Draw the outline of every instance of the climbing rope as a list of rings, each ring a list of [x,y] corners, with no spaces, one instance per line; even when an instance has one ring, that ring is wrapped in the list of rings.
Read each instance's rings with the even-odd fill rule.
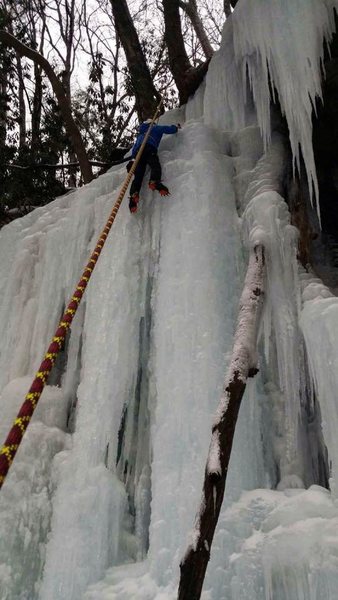
[[[18,449],[24,434],[28,426],[53,366],[59,353],[64,346],[66,336],[102,250],[122,202],[133,174],[140,159],[154,123],[160,112],[163,100],[161,100],[156,110],[134,162],[121,188],[111,213],[86,266],[58,326],[33,382],[0,452],[0,489],[3,484],[9,469]]]

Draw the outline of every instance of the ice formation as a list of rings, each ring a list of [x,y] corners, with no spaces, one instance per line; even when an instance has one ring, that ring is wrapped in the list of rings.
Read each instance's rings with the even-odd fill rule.
[[[199,502],[213,419],[231,351],[239,301],[250,248],[259,242],[266,247],[267,273],[259,350],[260,374],[247,386],[237,427],[224,502],[204,586],[203,600],[335,600],[338,586],[337,409],[337,299],[312,275],[297,271],[297,233],[290,220],[282,185],[287,152],[284,140],[270,119],[269,75],[287,120],[295,160],[300,144],[309,177],[316,181],[311,142],[311,115],[316,96],[320,96],[320,67],[324,38],[331,38],[335,0],[241,0],[225,27],[221,49],[212,60],[206,82],[184,109],[165,118],[185,124],[181,131],[161,144],[161,159],[172,196],[164,200],[144,189],[139,213],[131,218],[127,204],[123,204],[77,315],[70,336],[0,494],[0,598],[6,600],[173,600],[176,596],[180,560],[192,535]],[[0,337],[1,437],[5,436],[52,335],[63,308],[104,223],[124,176],[124,168],[115,168],[91,184],[3,228],[0,237]],[[255,102],[252,102],[245,77],[247,71]]]
[[[334,8],[338,7],[337,0],[267,0],[246,0],[238,5],[232,19],[232,26],[224,28],[221,50],[213,60],[208,73],[208,83],[206,91],[205,117],[207,122],[224,129],[239,129],[249,124],[252,114],[246,81],[248,75],[253,95],[257,118],[266,148],[271,138],[270,88],[279,100],[282,111],[286,117],[290,133],[289,138],[295,162],[299,166],[299,150],[301,149],[306,167],[311,191],[313,182],[316,194],[318,194],[317,180],[312,147],[312,115],[317,99],[321,97],[321,70],[324,52],[323,39],[329,41],[335,29]],[[214,111],[215,99],[219,110]]]

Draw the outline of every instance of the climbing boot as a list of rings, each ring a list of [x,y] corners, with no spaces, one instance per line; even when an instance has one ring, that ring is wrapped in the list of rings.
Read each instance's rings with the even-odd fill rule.
[[[139,199],[139,195],[136,191],[130,198],[129,201],[129,209],[131,213],[133,213],[137,212],[138,205]]]
[[[166,196],[170,195],[169,189],[164,185],[161,183],[159,183],[156,188],[158,192],[159,192],[161,196]]]
[[[157,190],[160,194],[161,196],[165,196],[170,195],[170,193],[168,189],[165,185],[160,182],[152,181],[150,181],[149,184],[149,188],[152,190]]]

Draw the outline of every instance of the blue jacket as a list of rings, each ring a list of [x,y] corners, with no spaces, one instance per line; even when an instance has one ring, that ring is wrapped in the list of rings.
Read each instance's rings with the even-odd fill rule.
[[[163,126],[157,125],[153,125],[150,135],[147,141],[147,144],[153,146],[156,150],[160,143],[163,134],[172,134],[177,133],[178,129],[177,125]],[[139,133],[135,143],[132,149],[132,157],[135,158],[138,151],[142,143],[150,124],[145,122],[140,125],[139,129]]]

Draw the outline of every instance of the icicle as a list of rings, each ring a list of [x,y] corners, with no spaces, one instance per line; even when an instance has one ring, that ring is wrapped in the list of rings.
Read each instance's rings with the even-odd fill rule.
[[[270,90],[277,92],[282,112],[287,118],[295,169],[300,167],[300,150],[304,159],[311,199],[314,194],[318,215],[318,185],[312,145],[312,115],[316,101],[322,97],[322,67],[324,55],[324,41],[330,41],[335,30],[334,8],[338,8],[338,0],[249,0],[238,4],[232,18],[225,26],[220,50],[212,59],[208,73],[205,100],[205,121],[224,129],[237,129],[250,124],[254,118],[252,109],[247,101],[247,75],[249,80],[256,111],[256,116],[266,148],[271,142]]]

